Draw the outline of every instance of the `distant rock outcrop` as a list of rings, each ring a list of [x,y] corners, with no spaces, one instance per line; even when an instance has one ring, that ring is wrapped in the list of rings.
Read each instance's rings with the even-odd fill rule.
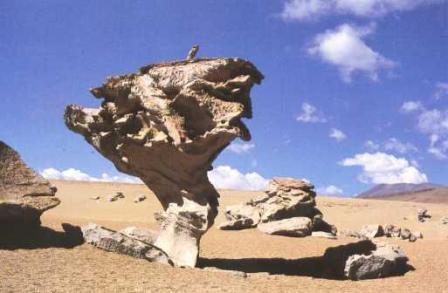
[[[319,231],[328,232],[335,235],[337,231],[336,227],[325,222],[322,213],[316,208],[314,186],[307,181],[290,178],[274,178],[270,182],[267,190],[264,195],[253,199],[243,204],[227,207],[225,215],[228,222],[221,223],[220,228],[224,230],[238,230],[248,228],[258,227],[261,232],[274,235],[280,235],[300,237],[311,235],[312,231]]]
[[[11,225],[17,225],[27,227],[38,227],[40,224],[40,217],[43,212],[56,206],[60,203],[59,199],[55,197],[56,189],[44,178],[26,165],[22,160],[17,152],[0,140],[0,228],[5,227],[11,229]]]
[[[139,73],[109,77],[103,85],[90,91],[94,96],[103,100],[100,109],[88,109],[73,105],[67,106],[65,114],[65,122],[69,129],[82,135],[101,154],[114,163],[117,169],[123,172],[140,178],[155,194],[166,211],[161,216],[162,223],[160,233],[155,245],[163,249],[178,266],[195,266],[198,255],[200,238],[214,222],[217,212],[219,194],[208,180],[207,172],[212,169],[211,163],[223,149],[237,137],[247,140],[251,139],[249,131],[240,118],[252,118],[251,100],[249,95],[252,85],[260,83],[263,77],[254,65],[245,60],[230,58],[218,58],[214,59],[200,59],[153,64],[141,68]]]

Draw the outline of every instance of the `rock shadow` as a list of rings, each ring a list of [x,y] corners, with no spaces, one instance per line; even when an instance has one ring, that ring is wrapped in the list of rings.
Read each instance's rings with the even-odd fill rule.
[[[84,243],[81,230],[79,227],[64,223],[62,225],[64,231],[62,232],[54,230],[48,227],[41,227],[43,226],[33,227],[15,226],[13,225],[5,227],[0,227],[0,249],[10,250],[21,249],[30,249],[49,248],[53,247],[60,248],[72,248]]]
[[[211,267],[223,270],[239,271],[247,273],[267,273],[273,275],[304,276],[323,279],[338,280],[347,280],[343,273],[346,260],[350,255],[357,254],[363,254],[367,255],[376,247],[369,241],[362,241],[337,247],[332,247],[326,250],[326,253],[322,256],[311,257],[295,259],[275,258],[248,258],[234,259],[212,258],[200,258],[198,262],[198,267],[203,268]],[[412,270],[416,269],[410,265],[406,265],[403,269],[389,276],[401,276]]]

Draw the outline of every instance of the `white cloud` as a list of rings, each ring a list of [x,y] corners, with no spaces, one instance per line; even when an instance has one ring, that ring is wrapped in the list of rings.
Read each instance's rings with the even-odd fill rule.
[[[263,177],[259,174],[255,172],[248,173],[244,174],[237,170],[225,165],[221,165],[208,172],[208,175],[211,182],[216,188],[223,189],[250,190],[262,190],[266,189],[268,184],[268,180]]]
[[[444,2],[444,0],[287,0],[284,4],[283,10],[281,15],[284,20],[293,20],[304,21],[315,20],[320,16],[333,14],[350,15],[361,17],[366,17],[370,18],[375,17],[381,17],[393,12],[407,11],[417,8],[418,6]]]
[[[376,143],[371,140],[367,140],[369,141],[366,141],[364,145],[366,149],[367,148],[370,151],[375,151],[379,150],[380,146],[380,145]]]
[[[329,137],[334,139],[338,142],[340,142],[346,139],[346,134],[340,130],[335,128],[333,128],[330,130]]]
[[[317,192],[318,194],[329,195],[339,195],[343,194],[344,191],[340,188],[334,185],[329,185],[329,186],[317,188]]]
[[[407,183],[423,183],[428,181],[427,176],[410,163],[404,158],[398,158],[392,155],[380,152],[375,153],[368,153],[358,154],[351,158],[344,159],[340,164],[344,166],[358,166],[362,167],[363,171],[358,177],[360,181],[365,183],[384,184]]]
[[[47,179],[69,180],[76,181],[80,181],[103,182],[113,182],[130,183],[141,184],[142,182],[140,179],[124,175],[116,176],[111,176],[106,173],[102,174],[101,178],[97,178],[89,175],[90,174],[85,173],[80,170],[72,168],[67,169],[63,171],[60,171],[54,168],[48,168],[40,172],[43,177]]]
[[[255,149],[255,144],[249,143],[235,143],[235,142],[230,145],[228,145],[230,146],[226,149],[234,153],[238,154],[242,154],[250,152],[254,147]]]
[[[327,31],[316,36],[308,49],[308,53],[313,56],[317,56],[323,61],[337,67],[344,82],[351,82],[352,76],[355,72],[362,72],[366,74],[374,81],[378,80],[379,71],[394,67],[394,62],[384,57],[366,44],[363,39],[374,32],[375,26],[373,25],[363,27],[359,27],[348,24],[343,24],[335,29]]]
[[[439,109],[427,109],[419,102],[405,102],[401,108],[404,113],[415,113],[417,118],[417,129],[422,133],[429,136],[428,137],[430,144],[427,151],[436,158],[441,160],[448,159],[448,109],[443,110]]]
[[[384,149],[387,151],[394,151],[401,154],[405,154],[411,152],[418,152],[418,148],[412,144],[408,142],[405,143],[393,137],[386,141],[384,145]]]
[[[305,102],[306,103],[302,103],[302,112],[297,116],[296,120],[300,122],[307,123],[325,123],[326,119],[322,113],[317,110],[317,108],[310,104]]]
[[[423,109],[421,102],[415,101],[407,101],[403,103],[400,109],[402,112],[407,113],[418,111]]]
[[[434,94],[435,99],[448,98],[448,82],[440,82],[436,84],[436,90]]]

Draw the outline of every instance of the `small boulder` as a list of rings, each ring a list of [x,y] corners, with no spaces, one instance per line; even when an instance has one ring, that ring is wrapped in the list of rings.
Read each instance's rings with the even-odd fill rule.
[[[334,234],[327,232],[317,231],[313,231],[315,232],[312,232],[311,236],[315,237],[331,239],[337,239],[337,238]]]
[[[384,233],[383,229],[381,225],[376,224],[374,225],[367,225],[363,226],[360,232],[358,233],[362,236],[368,239],[372,239],[376,237],[380,237],[384,235]]]
[[[298,237],[303,237],[311,235],[312,223],[310,219],[306,217],[296,217],[292,218],[275,221],[264,223],[259,223],[258,228],[261,232],[272,235],[278,235]]]
[[[134,203],[138,203],[143,201],[146,200],[146,196],[144,195],[140,195],[138,196],[134,199]]]
[[[410,230],[406,228],[405,228],[401,230],[401,239],[405,240],[409,240],[412,234]]]
[[[346,262],[344,272],[345,277],[351,280],[376,279],[401,274],[406,272],[408,258],[400,248],[390,245],[386,245],[375,248],[372,253],[367,255],[361,254],[356,254],[349,257]]]
[[[447,225],[448,223],[448,217],[443,217],[441,220],[441,222],[443,225]]]
[[[92,200],[99,200],[100,198],[100,196],[94,196],[89,198]]]
[[[384,235],[387,237],[400,237],[401,233],[401,228],[395,225],[391,224],[388,224],[384,226]]]
[[[431,216],[428,212],[427,209],[421,208],[422,209],[418,209],[417,214],[417,218],[419,222],[424,222],[427,220],[425,219],[431,218]]]

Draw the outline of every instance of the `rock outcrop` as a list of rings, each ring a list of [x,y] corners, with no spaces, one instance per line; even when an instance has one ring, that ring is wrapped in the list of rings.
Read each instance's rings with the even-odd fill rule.
[[[344,229],[339,232],[339,235],[348,237],[352,237],[366,240],[367,239],[371,239],[384,236],[389,237],[400,238],[403,240],[409,240],[410,242],[414,242],[418,239],[422,239],[424,235],[420,232],[412,232],[406,228],[402,228],[392,224],[387,224],[383,226],[376,224],[364,225],[359,232],[354,231],[350,230]]]
[[[155,246],[136,237],[132,237],[125,234],[108,229],[95,224],[89,224],[81,228],[85,242],[103,250],[110,252],[113,252],[147,260],[153,262],[157,262],[167,264],[172,264],[172,263],[167,254],[163,251]],[[125,229],[124,233],[130,232]]]
[[[403,274],[408,270],[408,258],[400,248],[396,246],[382,243],[374,243],[369,240],[365,240],[358,242],[329,248],[325,251],[324,258],[324,264],[327,270],[327,274],[334,277],[343,278],[354,280],[373,279],[386,277]]]
[[[252,118],[251,100],[249,96],[252,86],[261,82],[263,76],[250,62],[239,59],[217,58],[152,64],[141,68],[139,73],[109,77],[103,85],[90,91],[94,96],[103,100],[100,109],[90,109],[72,105],[66,107],[65,122],[69,129],[80,134],[99,152],[113,163],[119,171],[138,177],[153,191],[161,203],[165,211],[162,217],[161,231],[155,245],[163,249],[177,266],[195,266],[200,238],[213,223],[217,213],[218,193],[208,179],[207,174],[214,159],[236,136],[249,141],[250,134],[246,126],[241,122],[241,118]]]
[[[0,228],[5,227],[11,229],[11,225],[27,227],[38,227],[40,224],[40,217],[43,212],[56,206],[60,203],[59,199],[55,197],[56,189],[44,178],[26,165],[22,160],[17,152],[7,145],[0,141]]]
[[[337,230],[335,226],[329,224],[324,221],[322,213],[316,208],[314,186],[307,181],[290,178],[274,178],[270,182],[267,190],[264,195],[253,199],[243,204],[227,207],[225,214],[227,221],[221,224],[220,228],[224,230],[236,230],[257,227],[261,232],[274,235],[280,235],[300,237],[311,235],[312,231],[318,231],[327,232],[336,235]]]

